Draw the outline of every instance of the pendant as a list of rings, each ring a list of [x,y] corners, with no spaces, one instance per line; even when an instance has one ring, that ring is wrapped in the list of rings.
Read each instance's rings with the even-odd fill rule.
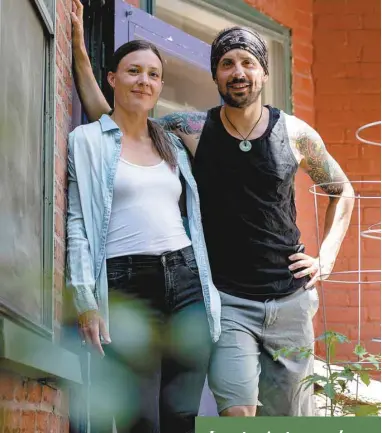
[[[252,147],[252,146],[251,142],[247,140],[244,140],[240,142],[239,147],[241,151],[246,152],[250,151]]]

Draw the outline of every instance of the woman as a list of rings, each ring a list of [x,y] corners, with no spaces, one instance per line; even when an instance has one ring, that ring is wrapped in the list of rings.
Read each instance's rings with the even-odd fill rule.
[[[68,167],[68,285],[73,289],[83,342],[106,357],[93,356],[93,375],[91,391],[91,415],[95,431],[109,430],[113,416],[119,433],[130,432],[192,433],[206,374],[211,344],[219,335],[220,298],[212,282],[200,217],[198,196],[185,151],[175,136],[169,135],[147,117],[158,100],[163,84],[163,65],[157,47],[145,41],[132,41],[122,46],[115,52],[108,82],[114,90],[115,108],[111,116],[104,115],[98,122],[76,128],[69,136]],[[179,203],[182,188],[179,175],[184,176],[191,242],[183,226]]]

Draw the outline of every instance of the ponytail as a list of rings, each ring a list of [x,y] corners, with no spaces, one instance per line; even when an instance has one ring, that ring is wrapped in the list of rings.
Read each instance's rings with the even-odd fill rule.
[[[159,124],[148,119],[147,122],[149,135],[157,151],[161,158],[167,162],[171,166],[174,170],[177,164],[177,163],[174,151],[172,145],[169,138],[167,134],[164,130]]]

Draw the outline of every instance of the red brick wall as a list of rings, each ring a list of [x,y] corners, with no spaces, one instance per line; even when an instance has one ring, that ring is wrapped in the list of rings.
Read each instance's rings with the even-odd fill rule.
[[[365,2],[357,0],[315,0],[313,5],[314,21],[313,41],[314,51],[313,73],[315,90],[315,123],[329,150],[344,169],[351,180],[380,180],[380,148],[368,145],[362,145],[355,137],[356,130],[364,124],[380,120],[380,52],[380,0],[369,0]],[[345,333],[355,342],[358,335],[358,284],[325,284],[325,292],[327,327]],[[361,337],[368,349],[375,352],[380,352],[380,344],[370,343],[371,338],[380,337],[380,284],[362,284]],[[344,242],[339,258],[336,270],[358,270],[358,248],[357,209],[355,209],[350,232]],[[362,261],[361,269],[380,269],[380,240],[363,240],[361,245]],[[381,221],[380,200],[361,200],[361,217],[362,229]],[[363,134],[369,139],[380,141],[380,128]],[[360,190],[360,194],[381,193],[375,185],[370,185],[367,189]],[[349,355],[351,347],[347,345],[340,348],[338,355]],[[362,274],[371,281],[380,280],[380,274]],[[321,308],[318,329],[323,330],[323,312]],[[352,281],[359,279],[356,274],[351,274]],[[356,191],[361,189],[355,184]]]
[[[3,403],[0,408],[0,433],[65,433],[69,431],[67,413],[68,402],[65,394],[46,385],[42,385],[16,375],[8,374],[4,374],[0,372],[0,399]]]
[[[60,326],[62,319],[62,312],[64,281],[65,251],[66,188],[67,184],[66,166],[67,150],[67,138],[71,127],[72,105],[72,96],[71,45],[71,21],[70,23],[71,0],[57,0],[56,33],[56,83],[57,87],[56,96],[56,130],[55,159],[55,232],[54,237],[55,241],[54,250],[55,265],[54,286],[55,312],[55,338],[59,337]]]
[[[56,33],[56,114],[55,169],[54,258],[54,338],[57,343],[60,337],[60,326],[62,322],[62,310],[64,279],[65,249],[66,176],[66,147],[67,137],[71,123],[71,99],[72,95],[71,56],[71,34],[70,13],[72,0],[57,0]],[[68,423],[68,413],[67,396],[61,389],[55,389],[32,380],[0,370],[0,433],[65,433],[69,432]]]

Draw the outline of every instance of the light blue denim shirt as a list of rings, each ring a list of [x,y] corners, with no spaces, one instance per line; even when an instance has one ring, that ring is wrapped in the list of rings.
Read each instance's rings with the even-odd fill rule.
[[[99,121],[78,127],[69,135],[68,156],[68,202],[67,225],[67,286],[74,292],[74,301],[78,314],[98,308],[108,327],[108,287],[106,267],[106,240],[111,212],[115,175],[120,154],[122,133],[116,123],[108,115],[103,115]],[[197,186],[193,176],[187,154],[179,139],[174,134],[169,134],[177,156],[178,166],[185,180],[186,186],[186,198],[189,232],[199,272],[212,339],[216,343],[220,334],[220,319],[221,307],[219,294],[212,281],[210,268],[202,226]]]

